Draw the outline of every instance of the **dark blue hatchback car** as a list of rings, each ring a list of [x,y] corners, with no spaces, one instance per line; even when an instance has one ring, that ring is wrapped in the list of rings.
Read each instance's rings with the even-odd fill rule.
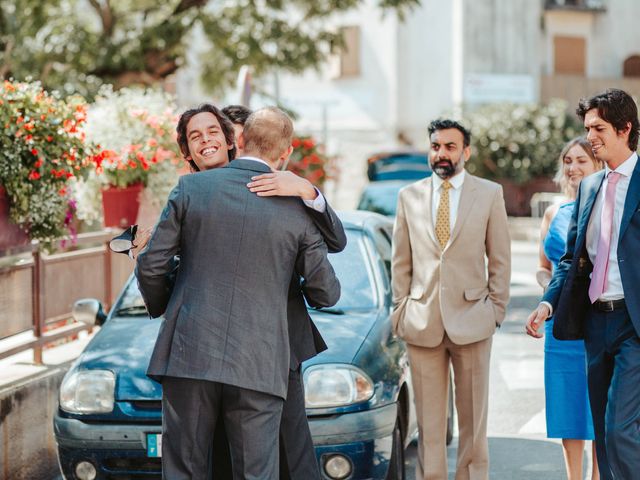
[[[342,295],[337,305],[329,309],[312,310],[311,314],[329,346],[327,350],[303,365],[307,414],[322,474],[325,479],[400,479],[404,477],[404,449],[415,435],[416,428],[407,352],[404,343],[392,334],[389,316],[391,303],[389,271],[390,267],[392,222],[383,216],[367,212],[341,213],[348,238],[346,251],[329,256],[342,285]],[[126,285],[109,315],[105,317],[97,300],[81,300],[75,304],[74,313],[78,320],[101,324],[100,330],[71,368],[62,382],[54,425],[61,469],[65,478],[81,480],[158,478],[161,472],[161,386],[145,376],[145,371],[162,319],[149,319],[138,291],[136,281],[132,278]]]

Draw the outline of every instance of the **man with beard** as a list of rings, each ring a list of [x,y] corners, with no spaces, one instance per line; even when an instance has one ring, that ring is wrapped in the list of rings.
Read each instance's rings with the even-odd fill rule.
[[[393,238],[392,281],[394,304],[392,319],[394,330],[408,345],[419,432],[418,459],[415,473],[418,479],[447,480],[446,432],[450,364],[454,371],[456,405],[460,436],[455,480],[485,480],[489,478],[488,444],[486,436],[490,354],[493,333],[503,320],[509,296],[510,268],[510,241],[502,189],[498,184],[470,175],[463,168],[470,155],[470,134],[460,123],[450,120],[436,120],[429,125],[430,145],[430,163],[435,175],[407,186],[400,191]]]

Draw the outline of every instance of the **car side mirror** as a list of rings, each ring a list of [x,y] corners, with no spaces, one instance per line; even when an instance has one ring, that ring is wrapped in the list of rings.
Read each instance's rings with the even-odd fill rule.
[[[101,302],[96,299],[88,298],[86,299],[81,299],[75,302],[72,309],[72,315],[75,320],[91,326],[99,326],[103,325],[107,317],[103,309]]]

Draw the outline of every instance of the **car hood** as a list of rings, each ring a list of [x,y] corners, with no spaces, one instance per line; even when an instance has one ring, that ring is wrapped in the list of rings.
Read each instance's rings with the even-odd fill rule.
[[[162,319],[152,319],[141,317],[113,317],[106,322],[100,331],[89,345],[80,358],[81,368],[112,370],[116,375],[116,400],[161,400],[161,388],[160,384],[148,378],[146,372]]]
[[[304,367],[321,363],[351,363],[361,347],[379,314],[378,308],[369,310],[346,310],[344,315],[331,314],[320,311],[310,311],[311,317],[322,335],[327,345],[328,349],[306,362]]]
[[[140,317],[115,317],[108,320],[78,360],[83,369],[103,369],[113,371],[116,375],[116,400],[122,401],[145,400],[161,400],[161,385],[146,376],[149,361],[160,327],[161,319],[151,319]],[[377,318],[379,313],[377,309],[370,310],[347,310],[344,315],[339,315],[317,311],[309,312],[328,346],[327,350],[306,362],[305,366],[321,363],[351,363],[358,352]]]

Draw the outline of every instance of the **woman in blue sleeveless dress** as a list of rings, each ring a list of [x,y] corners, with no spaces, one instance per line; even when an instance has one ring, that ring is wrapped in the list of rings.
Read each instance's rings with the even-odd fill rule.
[[[562,438],[563,449],[568,480],[583,480],[582,468],[585,440],[594,440],[594,433],[589,404],[587,388],[585,347],[583,341],[559,341],[552,336],[553,318],[545,322],[545,343],[544,347],[545,369],[545,390],[547,438]],[[556,267],[565,250],[568,228],[579,184],[583,177],[587,176],[602,168],[602,164],[596,160],[587,141],[581,138],[572,140],[564,147],[559,159],[560,165],[555,179],[562,187],[569,201],[560,205],[552,205],[545,213],[541,228],[542,242],[537,280],[544,289],[550,281],[552,269]],[[600,478],[594,453],[593,460],[592,480],[596,480]]]

